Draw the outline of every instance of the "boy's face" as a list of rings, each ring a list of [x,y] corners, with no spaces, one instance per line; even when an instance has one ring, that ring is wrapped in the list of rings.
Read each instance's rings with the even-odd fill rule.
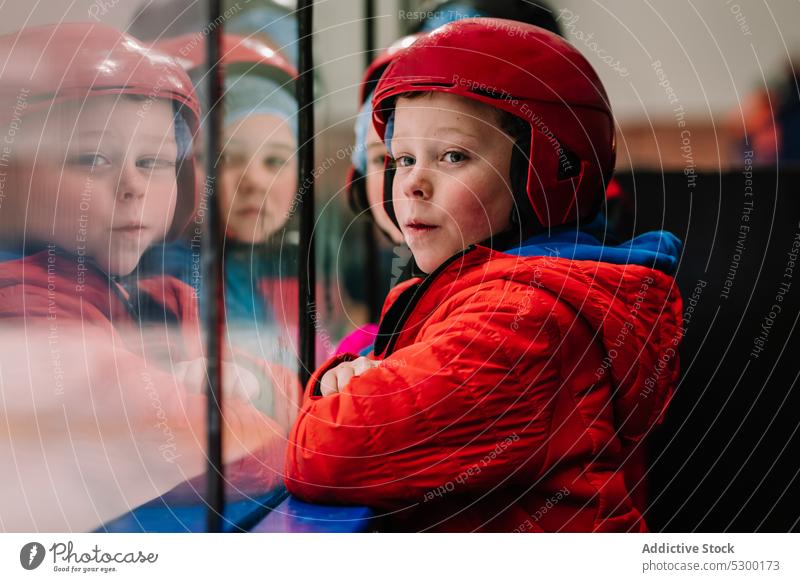
[[[169,101],[134,99],[113,95],[88,98],[85,103],[73,102],[55,108],[48,114],[46,110],[26,116],[22,123],[23,134],[14,146],[13,178],[14,188],[13,204],[3,210],[2,223],[18,236],[25,235],[28,240],[54,243],[66,250],[94,261],[110,275],[126,275],[135,269],[143,252],[152,244],[163,239],[171,226],[177,195],[176,167],[177,153],[172,107]]]
[[[297,191],[296,139],[290,126],[284,119],[273,115],[259,114],[246,117],[226,127],[220,186],[222,214],[228,237],[245,243],[258,243],[263,242],[286,223]]]
[[[384,193],[384,164],[387,151],[385,145],[380,139],[372,123],[368,127],[366,144],[367,160],[366,193],[368,201],[373,218],[380,229],[389,235],[394,244],[399,244],[403,242],[403,235],[393,223],[386,212],[383,205]]]
[[[391,145],[396,167],[393,188],[393,205],[400,227],[420,269],[429,274],[450,257],[468,246],[498,234],[508,227],[513,206],[513,199],[508,181],[513,142],[511,138],[498,127],[499,115],[496,110],[484,104],[446,93],[434,92],[419,97],[398,99],[395,111],[395,130]]]

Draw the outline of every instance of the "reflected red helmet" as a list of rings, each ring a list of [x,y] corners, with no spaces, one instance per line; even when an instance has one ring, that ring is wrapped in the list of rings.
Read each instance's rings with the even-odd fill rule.
[[[229,34],[223,34],[220,59],[226,74],[238,73],[255,74],[262,74],[282,84],[289,84],[299,75],[293,65],[275,48],[260,39]],[[206,59],[206,36],[198,32],[155,42],[153,47],[175,58],[190,74],[203,69]]]
[[[585,219],[595,212],[615,166],[615,141],[614,122],[604,87],[591,65],[577,50],[559,36],[536,26],[503,19],[476,18],[458,21],[441,27],[419,39],[395,58],[381,77],[373,99],[375,128],[383,140],[396,97],[407,92],[441,91],[479,101],[519,117],[530,125],[531,135],[525,192],[527,200],[542,226],[552,227]],[[570,159],[578,165],[564,177],[563,167]]]
[[[196,135],[199,123],[199,107],[191,81],[181,67],[171,58],[143,45],[134,38],[108,26],[97,23],[64,23],[28,28],[0,37],[0,122],[9,124],[13,116],[50,108],[53,104],[106,95],[136,95],[173,101],[188,126],[191,137]],[[199,185],[195,180],[194,154],[190,153],[178,168],[178,199],[169,237],[176,238],[192,219],[199,201]]]

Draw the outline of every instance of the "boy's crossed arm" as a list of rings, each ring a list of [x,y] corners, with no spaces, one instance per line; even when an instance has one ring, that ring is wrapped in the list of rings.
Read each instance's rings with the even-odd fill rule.
[[[381,362],[355,360],[317,375],[323,396],[311,394],[315,377],[309,384],[306,399],[291,434],[287,458],[287,485],[292,493],[312,501],[361,504],[389,508],[423,501],[427,492],[465,472],[471,475],[463,491],[493,487],[508,478],[529,480],[530,473],[543,465],[547,450],[547,413],[560,382],[552,357],[556,343],[544,322],[535,338],[502,333],[514,320],[516,309],[499,310],[484,324],[470,323],[457,319],[432,325],[415,344],[399,350]],[[537,379],[532,385],[521,385],[520,377]],[[505,443],[502,455],[492,455],[500,443]],[[493,462],[481,464],[488,454]],[[344,388],[340,381],[350,380]]]

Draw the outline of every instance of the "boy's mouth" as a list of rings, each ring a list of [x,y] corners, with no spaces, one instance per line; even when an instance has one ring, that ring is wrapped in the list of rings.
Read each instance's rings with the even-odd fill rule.
[[[126,225],[115,226],[111,227],[111,231],[115,233],[138,233],[148,229],[146,226],[139,224],[124,224]]]
[[[406,228],[409,232],[419,234],[430,232],[438,228],[438,226],[427,223],[417,220],[411,220],[406,223]]]
[[[255,206],[250,207],[246,207],[238,210],[236,212],[237,215],[247,217],[253,216],[257,216],[261,215],[262,211],[261,207]]]

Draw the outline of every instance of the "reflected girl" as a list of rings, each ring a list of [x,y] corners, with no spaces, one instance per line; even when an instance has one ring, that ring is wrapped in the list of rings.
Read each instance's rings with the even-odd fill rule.
[[[221,216],[225,230],[224,254],[225,316],[229,341],[251,353],[289,367],[297,366],[298,296],[296,275],[297,233],[292,218],[297,190],[297,108],[292,85],[297,72],[283,57],[264,41],[224,34],[222,56],[225,79],[223,134],[219,171],[219,196]],[[187,272],[190,265],[199,266],[200,241],[204,225],[199,223],[191,239],[162,249],[148,257],[148,268],[165,268],[199,288],[201,276]],[[205,88],[205,41],[194,33],[156,43],[159,49],[178,58],[187,70],[202,98]]]

